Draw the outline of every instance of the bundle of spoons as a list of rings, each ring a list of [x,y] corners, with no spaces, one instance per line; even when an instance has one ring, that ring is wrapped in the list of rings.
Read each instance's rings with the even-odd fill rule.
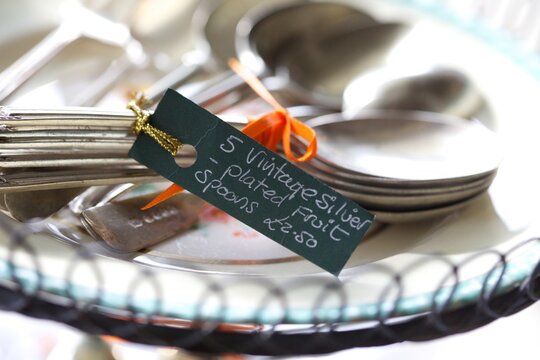
[[[323,115],[306,121],[317,133],[319,143],[317,156],[311,162],[297,165],[343,194],[378,214],[379,220],[391,222],[409,221],[445,214],[463,206],[486,190],[492,182],[501,159],[500,147],[496,136],[481,123],[441,114],[425,112],[389,110],[365,110],[349,120],[339,114]],[[34,110],[4,109],[0,148],[3,154],[0,164],[3,180],[0,187],[4,192],[68,188],[134,182],[156,181],[160,177],[126,156],[134,137],[130,130],[135,117],[129,110],[113,112],[86,108],[60,110]],[[194,162],[195,152],[179,151],[178,162]],[[226,117],[226,121],[238,126],[244,125],[246,121],[244,117]],[[301,107],[291,112],[306,110]]]

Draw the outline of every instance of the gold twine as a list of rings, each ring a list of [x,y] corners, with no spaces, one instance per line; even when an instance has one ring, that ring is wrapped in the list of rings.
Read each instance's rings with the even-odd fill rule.
[[[133,111],[136,117],[133,127],[133,131],[138,135],[143,132],[150,136],[153,139],[163,148],[173,156],[176,156],[177,152],[184,145],[179,140],[161,130],[154,127],[148,123],[150,116],[149,112],[140,108],[137,100],[132,100],[128,103],[127,108]]]

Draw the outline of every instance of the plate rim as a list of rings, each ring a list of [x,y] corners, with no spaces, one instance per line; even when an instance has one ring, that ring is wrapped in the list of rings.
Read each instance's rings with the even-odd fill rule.
[[[517,66],[525,70],[536,81],[540,81],[540,64],[536,55],[515,44],[507,35],[478,21],[466,21],[453,14],[440,4],[418,0],[386,0],[386,3],[393,3],[419,11],[464,31],[469,35],[473,36],[515,62]],[[445,300],[444,294],[453,289],[447,288],[402,298],[397,301],[353,305],[340,309],[327,307],[317,314],[317,319],[335,319],[336,311],[342,312],[342,320],[347,322],[352,321],[377,320],[381,313],[392,311],[392,315],[410,315],[429,311],[434,299],[435,304]],[[34,289],[38,280],[41,285],[39,290],[62,296],[67,296],[76,301],[87,299],[88,289],[82,286],[70,284],[70,294],[66,293],[65,279],[51,277],[12,263],[8,260],[0,259],[0,280],[11,280],[14,271],[26,291]],[[538,263],[540,256],[540,240],[530,239],[518,244],[536,244],[527,254],[518,257],[507,263],[504,269],[500,290],[503,291],[525,280]],[[482,284],[493,284],[497,279],[497,268],[494,271],[457,283],[453,297],[452,306],[459,306],[467,304],[477,299],[482,290]],[[261,316],[257,315],[257,319],[246,317],[245,309],[239,312],[234,309],[228,309],[223,313],[206,314],[210,318],[218,318],[226,322],[249,322],[255,320],[260,321]],[[293,323],[306,323],[315,318],[313,309],[293,309],[287,309],[286,319]],[[126,310],[125,296],[105,291],[101,297],[104,306],[118,310]],[[197,304],[182,308],[163,309],[163,315],[191,319],[200,315],[195,308]],[[139,299],[131,304],[136,304],[135,309],[143,314],[156,315],[154,301]],[[283,318],[282,314],[262,313],[265,321],[272,322]]]

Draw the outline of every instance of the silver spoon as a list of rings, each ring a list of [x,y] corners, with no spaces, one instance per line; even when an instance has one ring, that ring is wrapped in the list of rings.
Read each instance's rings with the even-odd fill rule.
[[[264,7],[258,7],[247,13],[238,24],[236,31],[236,49],[240,61],[258,76],[265,77],[275,73],[281,63],[281,59],[292,53],[307,51],[311,48],[320,49],[325,44],[333,41],[359,29],[375,24],[374,20],[359,9],[343,4],[331,2],[296,2],[283,5],[268,4]],[[194,101],[204,106],[221,97],[225,94],[244,86],[244,82],[236,74],[230,73],[229,77],[193,97]],[[295,83],[295,79],[280,77],[276,80],[281,82],[300,99],[304,98],[315,100],[306,88]],[[309,59],[310,64],[303,64],[311,69],[320,59],[328,54],[319,53],[315,58]],[[321,105],[317,100],[309,103]],[[350,49],[342,49],[339,51],[350,51]],[[380,44],[375,44],[376,49]]]
[[[495,134],[476,121],[469,121],[437,113],[382,110],[367,111],[354,119],[345,119],[340,113],[320,117],[306,122],[317,131],[319,145],[317,158],[336,168],[347,172],[379,178],[395,179],[400,182],[437,182],[454,183],[467,179],[487,175],[495,171],[502,160],[501,146]]]

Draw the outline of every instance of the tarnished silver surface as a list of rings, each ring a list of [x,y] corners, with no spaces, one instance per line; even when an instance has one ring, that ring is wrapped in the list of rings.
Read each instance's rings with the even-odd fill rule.
[[[109,246],[118,251],[133,252],[152,246],[182,231],[188,229],[197,223],[200,209],[206,202],[190,194],[183,194],[173,198],[169,201],[158,205],[147,211],[139,210],[152,199],[153,195],[132,198],[86,209],[82,213],[83,224],[90,233],[105,241]]]

